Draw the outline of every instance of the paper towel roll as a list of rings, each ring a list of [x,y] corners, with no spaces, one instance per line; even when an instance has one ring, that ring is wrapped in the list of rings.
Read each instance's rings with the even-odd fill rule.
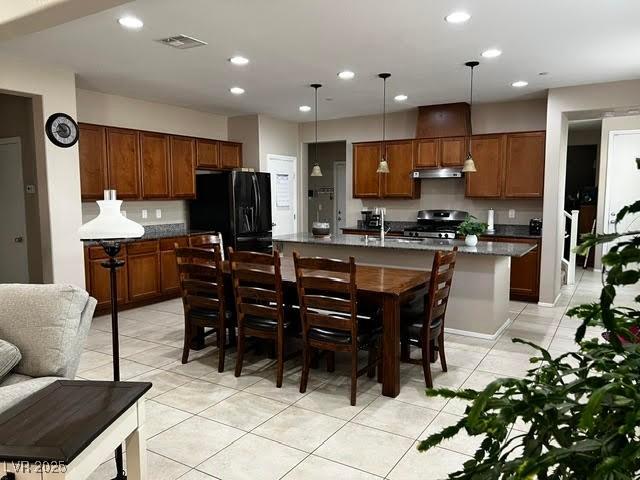
[[[494,210],[489,208],[488,212],[487,223],[487,231],[492,232],[494,231]]]

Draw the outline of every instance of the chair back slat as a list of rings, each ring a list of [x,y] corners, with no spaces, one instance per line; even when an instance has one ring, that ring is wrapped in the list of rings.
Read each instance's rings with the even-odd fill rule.
[[[176,258],[182,298],[186,317],[194,310],[204,311],[217,314],[222,318],[225,311],[225,299],[223,274],[221,266],[221,257],[219,249],[206,249],[191,247],[179,247],[176,243]]]
[[[349,261],[345,261],[313,257],[302,257],[294,251],[294,262],[297,284],[301,318],[303,329],[303,335],[306,342],[309,329],[316,327],[333,329],[350,332],[353,345],[356,349],[358,328],[357,307],[356,267],[354,258],[350,257]]]
[[[206,249],[219,251],[223,261],[225,258],[224,248],[221,234],[213,232],[214,233],[206,234],[189,236],[188,239],[189,247],[192,247]]]
[[[280,257],[277,251],[270,254],[243,251],[238,253],[229,247],[229,260],[239,327],[243,328],[245,317],[247,315],[276,320],[279,328],[284,328],[284,299],[281,274]]]
[[[426,312],[424,330],[425,330],[438,321],[444,322],[450,291],[454,273],[457,250],[455,246],[452,252],[447,252],[437,251],[434,257],[430,278],[428,294],[428,299],[426,299]],[[445,328],[443,324],[441,328]]]

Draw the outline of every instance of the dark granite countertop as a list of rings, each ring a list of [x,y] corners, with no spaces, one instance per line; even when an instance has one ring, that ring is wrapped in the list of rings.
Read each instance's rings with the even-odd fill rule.
[[[514,238],[540,239],[542,235],[531,235],[529,232],[529,225],[523,225],[495,224],[493,232],[484,232],[481,236],[509,237]],[[415,226],[416,222],[387,221],[387,228],[391,227],[387,234],[402,234],[404,228]],[[356,226],[342,228],[342,230],[350,230],[377,233],[381,229],[377,228],[364,226],[360,220]]]
[[[176,224],[169,224],[147,225],[144,226],[145,233],[141,238],[133,239],[126,239],[121,241],[121,243],[127,243],[137,241],[154,240],[166,238],[204,234],[213,232],[186,228],[188,227],[183,223]],[[98,244],[94,241],[84,241],[84,246],[90,246]]]

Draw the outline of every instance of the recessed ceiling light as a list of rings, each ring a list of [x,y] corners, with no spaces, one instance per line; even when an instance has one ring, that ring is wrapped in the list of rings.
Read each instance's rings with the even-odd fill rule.
[[[311,107],[306,105],[303,105],[299,107],[299,111],[305,113],[311,111]]]
[[[484,51],[481,55],[486,58],[494,58],[500,56],[502,53],[502,51],[498,49],[489,49]]]
[[[229,89],[230,93],[234,94],[235,95],[240,95],[245,93],[245,91],[243,88],[235,86],[236,87],[232,87]]]
[[[519,88],[525,87],[529,84],[528,83],[527,81],[520,80],[522,81],[516,81],[511,84],[512,87]]]
[[[457,24],[467,22],[471,17],[467,12],[461,11],[456,11],[446,16],[445,19],[448,23],[452,23]]]
[[[545,71],[541,72],[539,72],[538,75],[541,76],[545,76],[549,74],[549,72]]]
[[[605,112],[603,115],[603,117],[613,117],[615,116],[615,112]]]
[[[141,20],[133,16],[125,16],[118,19],[118,22],[122,27],[133,30],[137,30],[142,28],[144,24]]]
[[[233,65],[243,66],[248,64],[250,60],[242,56],[234,56],[229,59],[230,63],[235,64]]]
[[[407,100],[408,98],[408,96],[404,94],[399,94],[395,96],[394,99],[397,102],[403,102]]]
[[[353,79],[355,77],[355,73],[352,71],[346,70],[338,73],[338,76],[340,79],[347,80]]]

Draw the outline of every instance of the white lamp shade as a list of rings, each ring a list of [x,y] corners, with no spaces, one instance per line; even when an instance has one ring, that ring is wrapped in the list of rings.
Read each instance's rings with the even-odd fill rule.
[[[382,159],[379,163],[376,173],[380,173],[387,174],[390,172],[388,162],[384,159]]]
[[[143,236],[144,230],[143,226],[127,218],[120,212],[122,200],[102,200],[97,202],[100,209],[99,215],[94,219],[81,226],[78,232],[81,240],[109,240],[131,238],[139,238]]]
[[[476,168],[475,163],[470,153],[464,162],[462,172],[468,173],[471,172],[477,172]]]
[[[315,164],[312,169],[310,176],[315,177],[319,177],[323,176],[321,169],[319,165],[320,164]]]

